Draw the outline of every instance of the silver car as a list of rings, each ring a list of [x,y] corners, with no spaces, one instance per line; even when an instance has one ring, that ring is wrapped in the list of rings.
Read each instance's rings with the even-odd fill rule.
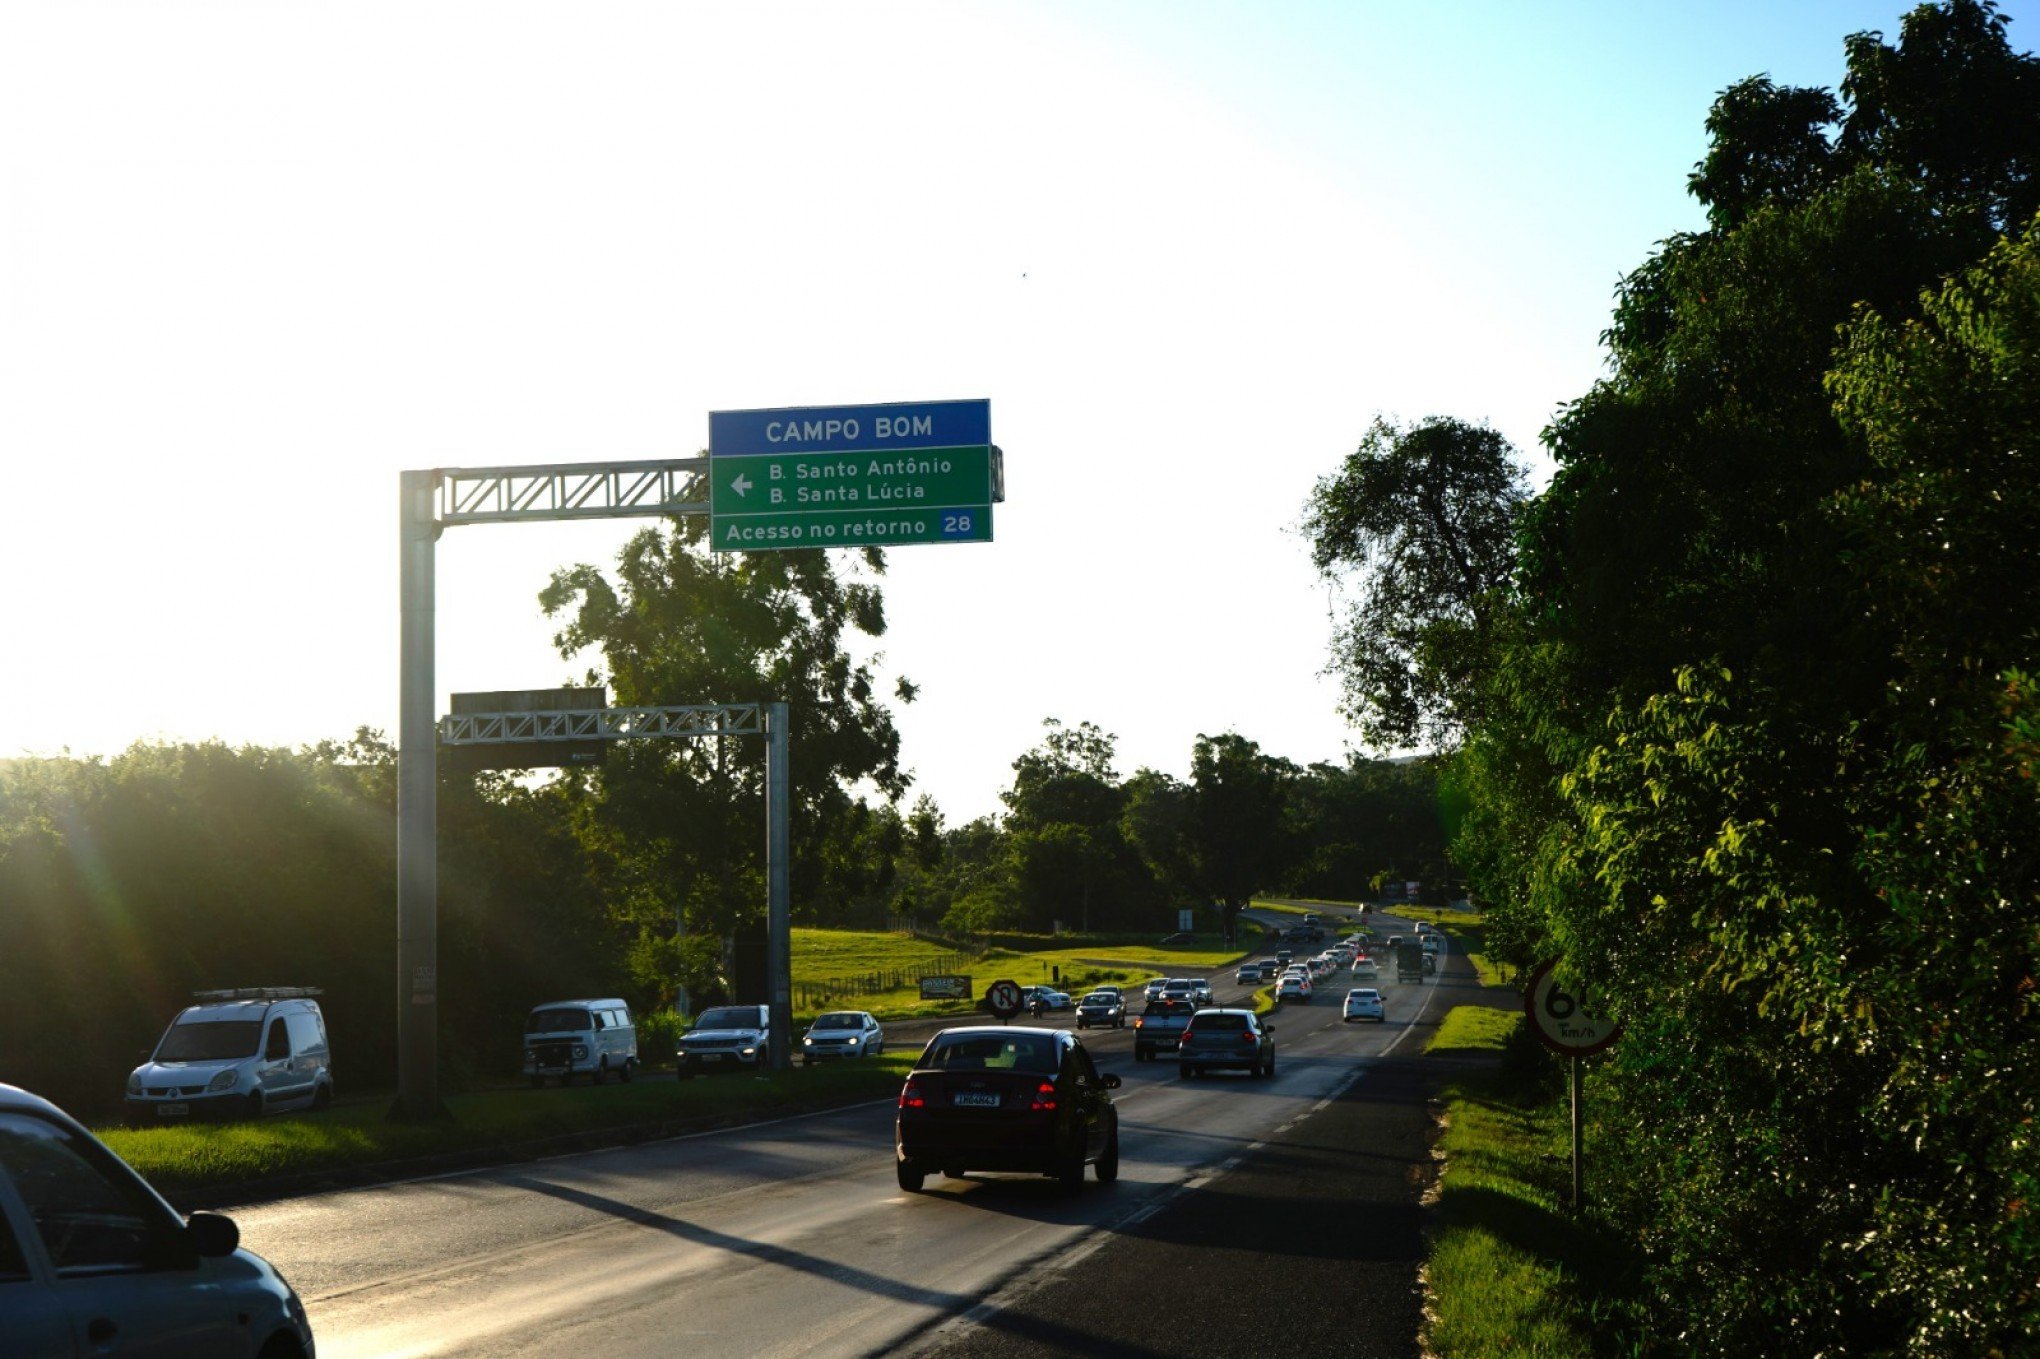
[[[312,1359],[316,1345],[303,1306],[294,1291],[267,1261],[238,1247],[239,1230],[228,1216],[200,1212],[183,1220],[147,1183],[84,1127],[47,1101],[11,1086],[0,1085],[0,1347],[10,1359],[68,1359],[88,1353]]]
[[[1196,1077],[1212,1069],[1227,1068],[1241,1069],[1256,1077],[1273,1076],[1275,1067],[1274,1033],[1258,1015],[1247,1009],[1209,1009],[1198,1012],[1183,1035],[1178,1048],[1179,1074],[1186,1078]]]
[[[827,1012],[818,1016],[802,1039],[801,1059],[803,1065],[811,1065],[818,1060],[878,1055],[884,1050],[884,1034],[879,1022],[868,1011]]]

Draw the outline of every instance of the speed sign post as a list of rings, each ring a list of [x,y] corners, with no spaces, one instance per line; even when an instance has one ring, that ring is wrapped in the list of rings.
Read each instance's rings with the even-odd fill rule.
[[[1583,1106],[1581,1090],[1581,1059],[1608,1047],[1619,1035],[1621,1026],[1590,1005],[1584,987],[1569,991],[1560,986],[1555,974],[1559,959],[1544,962],[1531,975],[1523,997],[1525,1012],[1533,1032],[1550,1048],[1569,1058],[1570,1076],[1572,1163],[1572,1206],[1576,1213],[1584,1206],[1583,1147]]]

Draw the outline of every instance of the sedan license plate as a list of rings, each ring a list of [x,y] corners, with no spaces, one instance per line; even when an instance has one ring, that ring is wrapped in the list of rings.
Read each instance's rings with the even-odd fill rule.
[[[164,1118],[188,1116],[190,1111],[188,1103],[166,1103],[158,1106],[158,1116]]]
[[[998,1093],[988,1092],[960,1092],[955,1095],[954,1104],[959,1107],[972,1107],[995,1108],[1001,1103]]]
[[[700,1054],[700,1060],[713,1062],[723,1060],[725,1054],[715,1053]]]

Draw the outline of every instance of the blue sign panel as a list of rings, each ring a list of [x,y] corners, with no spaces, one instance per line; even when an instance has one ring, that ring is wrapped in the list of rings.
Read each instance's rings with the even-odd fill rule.
[[[950,401],[710,412],[710,455],[733,456],[782,453],[865,452],[906,449],[989,446],[989,400]]]

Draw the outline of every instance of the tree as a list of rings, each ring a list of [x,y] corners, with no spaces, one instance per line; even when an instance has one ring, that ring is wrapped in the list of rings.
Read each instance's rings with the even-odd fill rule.
[[[1231,732],[1215,736],[1199,735],[1193,748],[1191,771],[1190,855],[1199,884],[1220,910],[1223,934],[1232,939],[1240,911],[1250,904],[1254,894],[1277,882],[1293,862],[1297,843],[1290,824],[1290,794],[1298,776],[1295,766],[1284,759],[1263,753],[1257,743]]]
[[[2037,1328],[2031,1137],[2040,1053],[2033,996],[2036,813],[2030,776],[2036,518],[2032,472],[2037,304],[2030,243],[1991,252],[2002,225],[2034,211],[2040,88],[1992,5],[1949,0],[1907,14],[1899,47],[1856,34],[1841,97],[1747,81],[1722,95],[1692,188],[1710,210],[1709,230],[1671,239],[1622,285],[1609,334],[1610,372],[1546,432],[1558,475],[1523,516],[1514,594],[1492,622],[1471,733],[1451,772],[1477,801],[1455,850],[1489,886],[1491,948],[1563,954],[1628,1025],[1596,1080],[1608,1220],[1639,1244],[1644,1262],[1636,1348],[1700,1334],[1723,1353],[2016,1353]]]
[[[1297,843],[1293,862],[1282,878],[1283,891],[1295,896],[1355,901],[1369,895],[1375,882],[1419,880],[1432,892],[1444,889],[1448,827],[1442,813],[1436,760],[1372,761],[1355,755],[1343,766],[1319,763],[1300,771],[1291,789],[1291,818]]]
[[[1336,476],[1320,479],[1308,502],[1303,525],[1317,569],[1333,582],[1353,581],[1358,593],[1334,640],[1333,667],[1344,683],[1347,713],[1369,743],[1388,748],[1422,741],[1450,742],[1468,718],[1475,674],[1484,659],[1491,616],[1514,567],[1514,530],[1527,494],[1516,451],[1493,429],[1435,416],[1404,429],[1378,418]]]
[[[610,686],[612,703],[636,706],[787,701],[792,725],[792,898],[808,905],[860,896],[870,885],[856,855],[840,851],[856,839],[871,816],[851,790],[864,783],[890,801],[908,782],[898,766],[898,736],[868,667],[853,660],[844,646],[849,635],[882,636],[885,626],[881,593],[874,580],[840,577],[829,555],[819,550],[724,555],[709,551],[703,525],[689,522],[633,536],[618,558],[615,581],[588,564],[557,571],[539,599],[548,616],[564,620],[555,640],[563,659],[597,651],[602,664],[588,679]],[[610,909],[640,935],[657,938],[681,930],[726,935],[762,910],[763,898],[763,744],[753,741],[622,742],[598,774],[569,774],[582,842],[595,854]],[[860,558],[865,573],[882,574],[884,555],[872,548]],[[645,947],[639,956],[657,960],[662,951]],[[896,693],[904,701],[913,691],[903,682]]]
[[[1112,766],[1117,738],[1086,721],[1072,728],[1050,717],[1042,744],[1014,761],[1014,783],[1002,796],[1010,811],[1006,822],[1020,917],[1034,928],[1046,928],[1060,920],[1085,930],[1135,924],[1152,896],[1152,885],[1119,822],[1127,797]]]

